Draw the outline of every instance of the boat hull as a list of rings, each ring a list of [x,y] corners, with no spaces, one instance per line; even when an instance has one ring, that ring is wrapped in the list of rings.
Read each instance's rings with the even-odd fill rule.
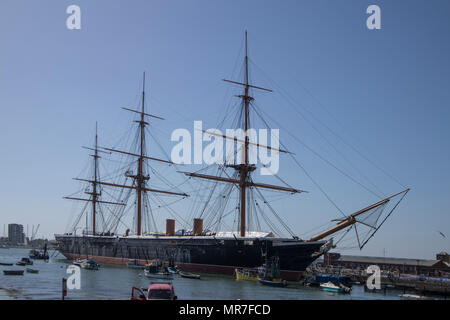
[[[322,289],[321,287],[322,291],[337,293],[341,293],[345,292],[343,290],[339,288],[340,289],[330,288],[326,288],[322,287]]]
[[[145,272],[144,275],[148,278],[155,279],[172,280],[173,280],[173,274],[167,273],[151,273]]]
[[[287,285],[286,281],[273,281],[261,279],[258,279],[259,283],[263,285],[275,287],[286,287]]]
[[[265,259],[261,253],[266,252],[268,257],[279,256],[281,275],[285,280],[298,281],[307,267],[320,256],[319,252],[325,241],[309,242],[290,239],[266,238],[233,238],[193,237],[117,237],[83,236],[55,235],[61,253],[69,259],[74,260],[81,257],[95,260],[104,264],[126,264],[130,259],[137,260],[139,264],[145,264],[154,259],[174,262],[178,268],[191,272],[233,275],[236,268],[255,268],[262,265]]]
[[[9,276],[23,276],[24,274],[24,270],[5,270],[3,271],[4,275]]]

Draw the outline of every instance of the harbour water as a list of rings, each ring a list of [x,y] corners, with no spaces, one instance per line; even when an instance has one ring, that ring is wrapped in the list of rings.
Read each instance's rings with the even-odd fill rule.
[[[350,295],[324,292],[317,288],[312,288],[291,284],[285,288],[279,288],[263,286],[256,282],[238,281],[229,276],[203,275],[201,280],[187,279],[175,276],[172,282],[179,300],[250,300],[254,299],[269,300],[293,300],[354,299],[360,300],[370,299],[397,300],[402,291],[394,290],[388,290],[386,294],[382,292],[376,293],[366,292],[363,286],[358,285],[354,287]],[[66,268],[71,264],[63,256],[56,252],[50,251],[51,258],[48,263],[36,259],[32,268],[40,270],[38,274],[25,273],[24,276],[4,276],[2,270],[20,270],[25,268],[16,266],[0,266],[0,300],[17,299],[50,300],[61,299],[62,278],[67,278]],[[98,271],[81,270],[81,290],[69,290],[66,299],[101,300],[129,300],[132,286],[141,287],[147,287],[151,281],[143,276],[143,271],[124,267],[102,265]],[[14,263],[28,256],[29,249],[0,249],[0,261]]]

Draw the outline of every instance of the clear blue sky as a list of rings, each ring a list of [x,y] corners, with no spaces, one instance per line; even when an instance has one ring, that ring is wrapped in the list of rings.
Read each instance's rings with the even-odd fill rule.
[[[231,76],[242,44],[244,30],[248,30],[251,59],[258,68],[252,68],[252,78],[257,85],[272,87],[274,81],[318,118],[412,190],[389,222],[360,254],[388,256],[431,258],[440,250],[450,251],[450,215],[448,201],[450,190],[449,150],[450,52],[450,3],[446,1],[296,1],[236,1],[186,0],[172,1],[2,0],[0,4],[0,224],[41,224],[39,235],[49,236],[65,230],[71,205],[61,198],[75,190],[73,179],[87,161],[87,153],[79,147],[92,143],[95,121],[99,121],[103,143],[111,145],[128,127],[130,118],[119,107],[136,105],[140,89],[141,73],[146,70],[149,80],[148,89],[150,110],[168,119],[164,124],[158,123],[161,143],[168,152],[173,145],[168,134],[175,128],[192,128],[192,120],[202,120],[209,126],[214,127],[228,88],[220,79]],[[292,184],[312,192],[280,206],[280,210],[294,230],[300,234],[339,216],[318,191],[294,166],[282,160],[280,174]],[[349,213],[377,199],[358,189],[341,175],[329,171],[326,165],[280,132],[301,162],[345,211]],[[275,91],[273,98],[263,94],[257,97],[258,105],[306,143],[336,164],[341,160]],[[399,191],[400,186],[361,159],[349,153],[349,157],[387,194]],[[382,30],[371,31],[366,28],[366,8],[371,4],[380,5],[382,12]],[[72,4],[80,5],[82,13],[82,30],[66,29],[66,8]],[[437,229],[447,235],[446,239],[437,234]]]

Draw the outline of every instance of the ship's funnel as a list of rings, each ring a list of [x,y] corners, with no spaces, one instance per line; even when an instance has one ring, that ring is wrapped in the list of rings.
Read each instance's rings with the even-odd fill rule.
[[[193,230],[194,235],[201,235],[203,231],[203,219],[194,219],[194,223]]]
[[[166,235],[169,236],[173,236],[175,233],[175,220],[171,219],[167,219],[166,222]]]

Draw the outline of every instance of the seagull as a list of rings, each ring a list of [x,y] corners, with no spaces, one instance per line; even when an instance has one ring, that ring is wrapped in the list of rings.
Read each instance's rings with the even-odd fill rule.
[[[446,237],[442,232],[438,231],[437,231],[443,238],[447,238]]]

